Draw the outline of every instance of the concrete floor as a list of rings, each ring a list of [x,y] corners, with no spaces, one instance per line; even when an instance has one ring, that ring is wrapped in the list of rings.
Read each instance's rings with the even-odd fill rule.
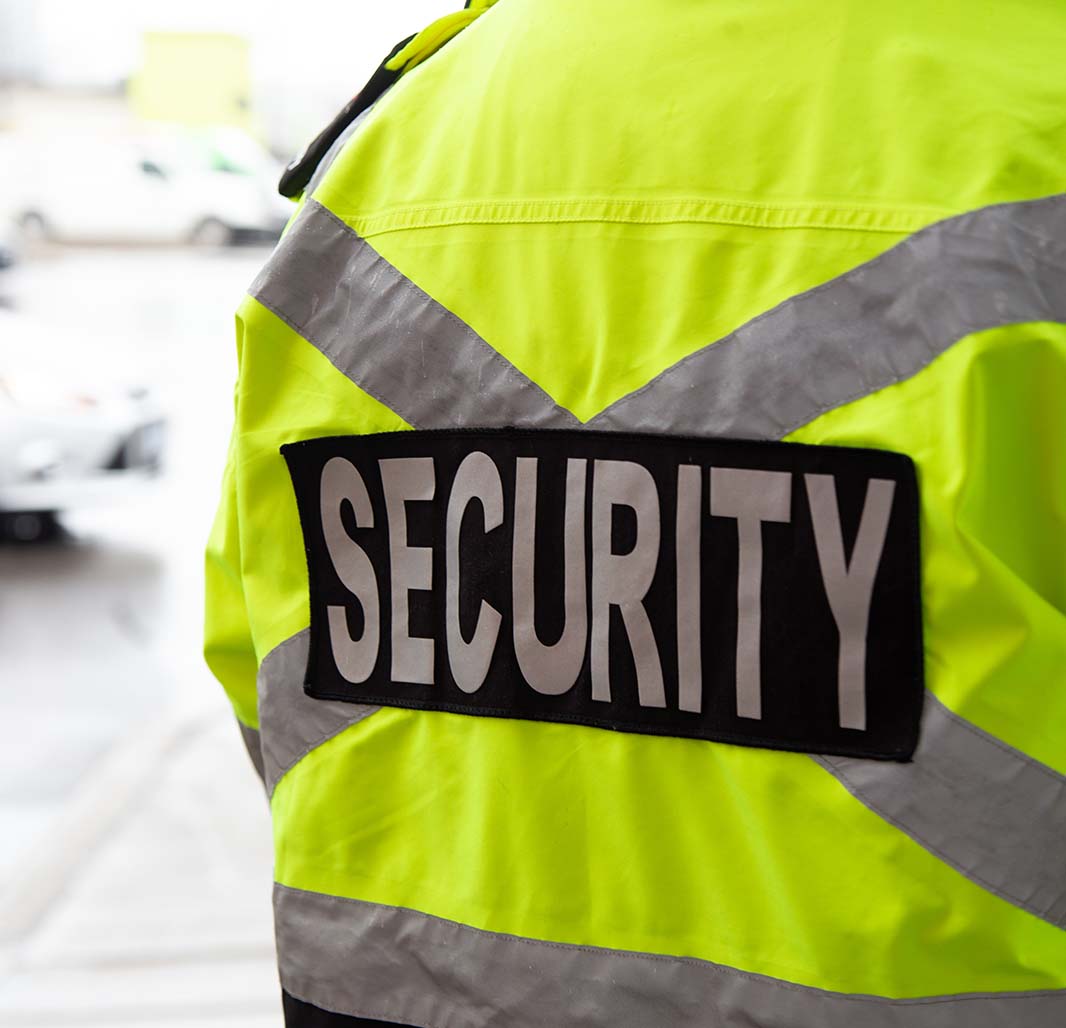
[[[270,926],[270,841],[265,798],[245,756],[227,704],[199,658],[202,548],[214,506],[228,432],[235,367],[232,311],[268,252],[262,249],[220,251],[55,249],[33,255],[17,268],[0,273],[0,371],[29,363],[59,380],[142,384],[156,390],[169,415],[167,470],[159,480],[113,505],[68,512],[67,538],[33,546],[0,545],[0,1022],[6,1026],[161,1025],[170,1028],[265,1028],[281,1024]]]

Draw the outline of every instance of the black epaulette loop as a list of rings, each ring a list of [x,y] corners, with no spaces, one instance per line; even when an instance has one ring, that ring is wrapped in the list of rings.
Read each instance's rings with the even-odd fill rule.
[[[388,70],[385,65],[413,39],[413,35],[403,40],[394,47],[364,86],[317,137],[295,158],[287,165],[279,181],[278,190],[281,195],[294,200],[305,190],[319,164],[332,146],[350,124],[375,102],[401,76],[402,70]]]

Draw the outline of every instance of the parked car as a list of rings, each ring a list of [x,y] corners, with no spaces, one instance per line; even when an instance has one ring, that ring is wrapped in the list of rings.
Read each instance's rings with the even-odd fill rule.
[[[54,379],[7,374],[0,375],[0,536],[28,542],[55,534],[59,513],[82,506],[121,500],[160,470],[165,442],[165,420],[154,398],[144,389],[81,390],[59,387]]]
[[[5,270],[17,261],[17,246],[15,228],[13,224],[4,220],[0,220],[0,270]]]
[[[292,211],[291,204],[276,194],[279,166],[266,151],[245,134],[220,131],[192,134],[170,130],[135,135],[91,136],[77,139],[33,137],[21,141],[21,161],[28,174],[21,176],[14,201],[16,218],[24,236],[30,241],[174,243],[187,242],[203,245],[221,245],[247,237],[276,238]]]

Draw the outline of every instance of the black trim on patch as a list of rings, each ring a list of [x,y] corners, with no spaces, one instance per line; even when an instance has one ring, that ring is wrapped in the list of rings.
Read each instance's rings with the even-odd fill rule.
[[[416,1028],[404,1023],[371,1019],[332,1012],[298,999],[283,990],[282,995],[285,1028]]]
[[[574,724],[787,750],[906,761],[917,743],[923,686],[917,483],[913,463],[902,454],[853,448],[574,430],[413,431],[316,439],[282,446],[297,496],[308,562],[311,612],[306,692],[314,698]]]

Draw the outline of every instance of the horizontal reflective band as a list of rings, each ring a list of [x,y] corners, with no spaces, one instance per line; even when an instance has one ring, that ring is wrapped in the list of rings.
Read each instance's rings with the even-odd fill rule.
[[[308,753],[349,726],[371,714],[379,708],[343,702],[325,702],[308,697],[302,688],[308,659],[309,632],[304,630],[284,641],[269,652],[262,662],[257,677],[258,704],[264,780],[268,795],[272,795],[279,779]]]
[[[259,732],[243,723],[238,721],[240,732],[250,759],[256,772],[260,779],[265,781],[263,759]]]
[[[415,428],[477,426],[573,427],[580,423],[463,322],[400,273],[319,202],[308,200],[251,288],[249,294],[322,352],[348,378]]]
[[[853,448],[569,431],[400,431],[309,440],[283,446],[296,491],[309,571],[311,630],[306,693],[322,700],[431,709],[471,715],[539,720],[810,752],[906,761],[914,750],[922,701],[922,655],[916,484],[912,462],[899,454]]]
[[[958,340],[980,330],[1029,321],[1066,321],[1066,194],[1044,199],[986,207],[933,225],[910,236],[880,256],[831,281],[789,299],[724,338],[688,356],[641,388],[612,404],[588,423],[594,428],[777,439],[833,409],[915,375]]]
[[[1059,927],[1066,927],[1066,777],[1014,750],[948,710],[931,694],[927,694],[919,746],[912,764],[883,766],[844,757],[816,757],[855,797],[983,888]]]
[[[275,915],[281,985],[291,995],[324,1010],[421,1026],[461,1025],[465,1028],[646,1028],[663,1025],[672,1028],[890,1028],[1060,1028],[1066,1021],[1066,991],[929,997],[901,1000],[826,992],[700,960],[554,943],[483,931],[415,911],[302,891],[275,886]]]

